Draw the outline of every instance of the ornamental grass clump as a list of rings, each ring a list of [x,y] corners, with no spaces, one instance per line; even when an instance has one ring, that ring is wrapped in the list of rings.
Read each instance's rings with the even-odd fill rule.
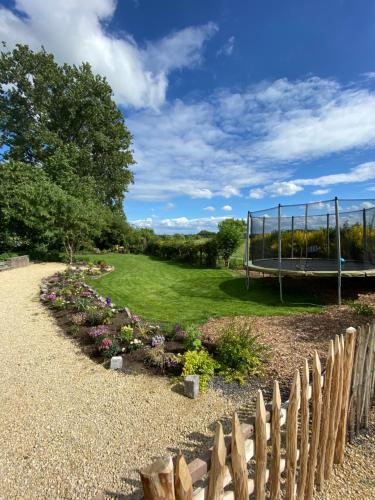
[[[121,327],[120,334],[120,339],[122,343],[128,344],[133,340],[134,336],[134,334],[133,327],[129,325],[125,325]]]
[[[262,366],[265,355],[268,349],[257,341],[257,337],[251,334],[251,329],[249,325],[232,323],[223,332],[217,347],[216,358],[220,366],[220,372],[224,377],[228,381],[236,380],[243,384],[248,375],[259,375],[262,371]]]

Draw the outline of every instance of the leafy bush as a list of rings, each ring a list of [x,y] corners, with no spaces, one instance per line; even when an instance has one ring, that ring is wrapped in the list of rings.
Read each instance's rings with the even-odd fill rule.
[[[201,335],[201,333],[195,326],[191,326],[186,329],[186,335],[183,341],[184,347],[185,347],[187,351],[197,351],[201,349],[202,343],[200,339]]]
[[[228,380],[237,380],[243,384],[247,375],[260,373],[263,359],[266,349],[266,347],[258,343],[256,336],[251,335],[250,327],[244,324],[240,325],[232,323],[223,333],[218,345],[217,352],[217,360],[220,365],[220,372]]]
[[[117,340],[106,337],[102,340],[100,346],[99,344],[99,349],[101,353],[104,357],[111,358],[112,356],[116,356],[121,350],[121,348]]]
[[[179,357],[183,364],[182,378],[189,375],[199,375],[200,379],[200,389],[202,392],[205,390],[210,379],[214,374],[215,368],[217,368],[217,364],[215,360],[210,356],[208,352],[203,349],[199,351],[188,351]]]
[[[133,327],[132,327],[129,325],[125,325],[121,327],[120,336],[121,343],[122,342],[128,344],[132,341],[134,336]]]
[[[348,304],[354,311],[356,314],[366,316],[372,316],[375,314],[375,310],[374,309],[371,305],[364,303],[353,302]]]
[[[9,259],[18,255],[17,253],[11,252],[7,252],[5,253],[1,253],[0,256],[0,261],[8,260]]]

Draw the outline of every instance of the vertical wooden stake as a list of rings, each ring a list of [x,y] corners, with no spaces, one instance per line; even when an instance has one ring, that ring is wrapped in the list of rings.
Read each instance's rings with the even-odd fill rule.
[[[219,421],[216,426],[216,429],[212,454],[208,489],[207,500],[222,500],[224,496],[224,477],[226,454],[226,448],[224,440],[223,428]]]
[[[329,431],[326,450],[324,469],[324,479],[328,480],[332,471],[335,447],[337,426],[337,419],[341,411],[341,402],[339,407],[340,374],[341,366],[341,344],[339,336],[335,335],[335,351],[333,372],[331,390],[331,411],[329,417]]]
[[[140,473],[145,500],[175,500],[173,473],[173,465],[172,458],[169,456],[160,458],[151,465],[141,470]]]
[[[306,487],[305,500],[312,500],[315,478],[315,470],[316,466],[320,432],[322,398],[321,393],[321,365],[319,357],[316,350],[314,355],[313,370],[312,404],[313,417],[312,418],[312,424],[311,443],[309,451],[309,456]]]
[[[271,429],[272,451],[272,461],[270,469],[270,500],[279,500],[280,496],[280,474],[281,442],[280,429],[281,407],[281,399],[279,385],[277,381],[274,381],[273,391],[272,412]]]
[[[231,455],[234,487],[234,491],[236,500],[248,500],[249,495],[248,486],[247,464],[246,460],[245,451],[244,440],[237,413],[234,413],[232,421],[232,438]]]
[[[267,463],[267,447],[266,424],[266,413],[262,391],[258,390],[256,410],[256,421],[255,438],[256,442],[255,447],[255,457],[256,461],[255,466],[255,500],[265,500],[265,494],[266,471]]]
[[[347,426],[349,406],[349,400],[351,388],[352,374],[356,336],[356,329],[348,329],[346,334],[344,355],[343,356],[343,395],[341,407],[340,420],[336,442],[334,462],[339,464],[343,463],[347,431]]]
[[[176,500],[192,500],[193,496],[192,479],[185,460],[182,454],[180,453],[177,458],[176,462],[175,473],[175,494]]]
[[[303,368],[302,369],[302,374],[301,407],[301,433],[300,456],[300,474],[298,488],[298,498],[304,499],[304,495],[306,486],[308,461],[309,441],[309,402],[308,398],[309,388],[309,368],[307,359],[305,359]]]
[[[286,445],[286,493],[285,498],[288,500],[295,500],[296,480],[297,458],[297,444],[298,422],[298,409],[300,401],[300,378],[299,371],[296,370],[292,384],[287,412]]]
[[[317,484],[320,490],[322,489],[324,481],[324,467],[326,452],[328,438],[331,406],[331,386],[334,362],[334,345],[332,339],[330,343],[326,366],[326,370],[324,384],[324,389],[322,409],[321,426],[319,447],[317,465]]]

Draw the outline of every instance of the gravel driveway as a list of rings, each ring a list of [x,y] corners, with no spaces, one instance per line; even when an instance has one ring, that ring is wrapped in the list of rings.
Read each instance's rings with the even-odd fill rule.
[[[165,379],[147,375],[123,375],[105,369],[82,354],[72,341],[62,335],[49,313],[39,302],[39,285],[42,278],[62,269],[63,265],[47,263],[33,265],[0,273],[0,378],[2,385],[0,400],[0,499],[52,499],[92,498],[98,495],[107,497],[139,498],[137,469],[168,449],[175,452],[180,446],[188,458],[191,450],[196,457],[198,447],[206,444],[216,420],[233,411],[233,403],[212,389],[195,401],[190,400],[173,391]]]

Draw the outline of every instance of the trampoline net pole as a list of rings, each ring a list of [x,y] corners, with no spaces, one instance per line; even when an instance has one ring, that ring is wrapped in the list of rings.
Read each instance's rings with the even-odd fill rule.
[[[292,225],[291,230],[291,257],[293,260],[294,256],[294,216],[292,216],[291,221]]]
[[[283,302],[283,298],[282,279],[281,269],[282,263],[282,254],[281,233],[281,204],[279,204],[278,207],[278,259],[279,281],[279,285],[280,301]]]
[[[328,212],[327,215],[327,223],[326,227],[327,233],[327,257],[329,260],[330,252],[330,237],[329,232],[330,216]]]
[[[339,206],[338,199],[339,198],[335,197],[335,207],[336,229],[336,236],[337,258],[337,266],[338,288],[338,304],[340,307],[341,303],[341,273],[342,269],[341,258],[341,244],[340,225]]]
[[[248,212],[247,219],[246,233],[245,250],[245,255],[246,275],[246,288],[249,289],[249,238],[250,224],[249,222],[251,217],[250,212]]]
[[[264,259],[265,251],[265,217],[263,217],[262,224],[262,259]]]
[[[367,236],[367,225],[366,212],[366,208],[364,208],[363,211],[363,262],[366,262],[367,260],[368,245]]]
[[[305,207],[305,266],[307,266],[308,248],[308,208],[308,204],[306,204]]]

